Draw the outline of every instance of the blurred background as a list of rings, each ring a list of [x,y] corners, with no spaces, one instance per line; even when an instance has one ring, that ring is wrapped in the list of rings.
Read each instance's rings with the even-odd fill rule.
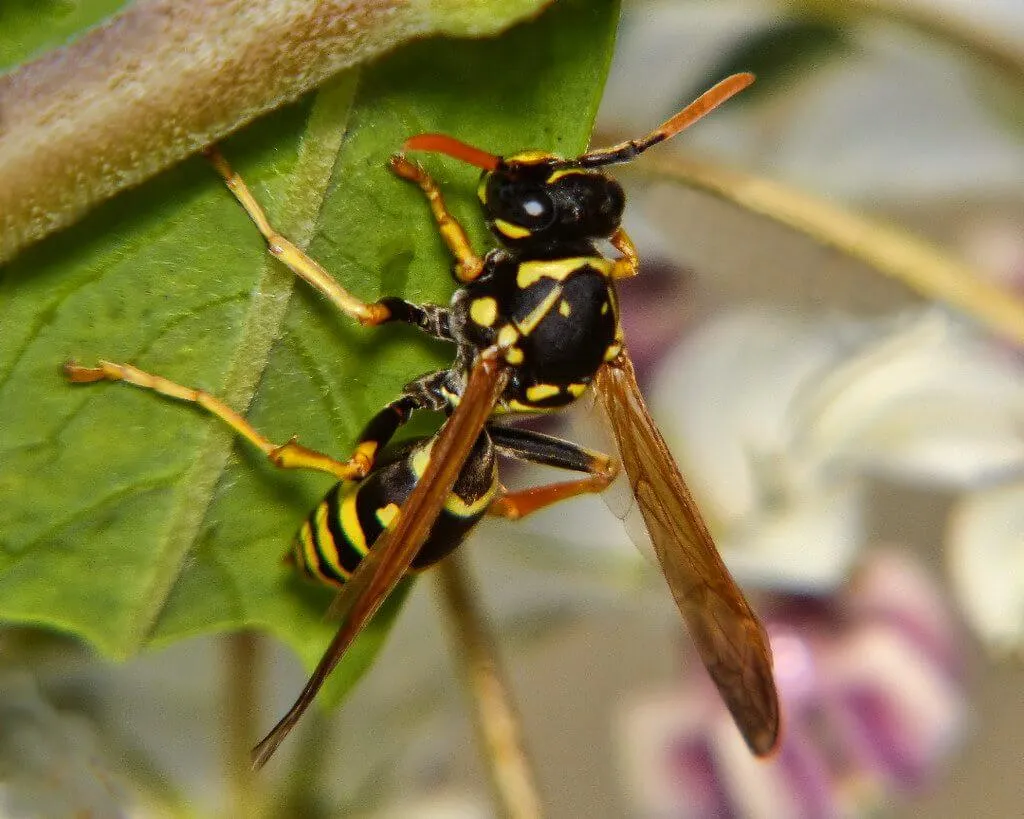
[[[914,287],[847,251],[900,255],[884,224],[928,242],[936,254],[963,262],[962,271],[1024,297],[1024,6],[1017,0],[766,2],[625,2],[619,44],[593,144],[641,135],[732,70],[755,70],[759,82],[697,127],[621,172],[630,200],[628,228],[644,259],[643,276],[622,286],[624,322],[651,407],[716,532],[729,566],[755,599],[770,631],[787,721],[784,745],[768,764],[750,758],[696,662],[663,581],[630,540],[628,498],[574,500],[516,525],[487,521],[464,551],[497,634],[549,817],[1014,816],[1024,804],[1021,641],[1024,636],[1024,367],[1020,346],[979,314],[951,309],[942,302],[941,265],[922,264]],[[198,639],[117,667],[85,654],[46,673],[53,646],[35,644],[41,681],[12,670],[0,682],[0,723],[27,725],[6,755],[66,754],[65,782],[36,782],[39,795],[74,787],[93,798],[97,816],[223,815],[223,680],[254,661],[267,664],[257,709],[265,720],[285,709],[306,675],[290,652],[259,636]],[[268,769],[270,782],[282,781],[280,816],[486,817],[495,815],[432,577],[418,583],[382,655],[341,710],[311,719]],[[790,189],[807,194],[817,236],[779,223]],[[831,207],[869,218],[841,242],[827,240],[845,224]],[[133,759],[130,776],[120,764],[97,773],[97,758]],[[729,199],[763,194],[759,214]],[[694,161],[712,173],[694,190]],[[523,470],[510,483],[534,480]]]

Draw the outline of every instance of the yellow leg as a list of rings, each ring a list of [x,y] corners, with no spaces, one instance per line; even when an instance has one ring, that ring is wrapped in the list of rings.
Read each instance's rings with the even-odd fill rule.
[[[261,450],[275,466],[286,469],[308,469],[326,472],[341,480],[355,480],[365,476],[373,462],[359,449],[348,462],[339,461],[327,455],[303,446],[294,438],[283,444],[275,444],[258,433],[245,418],[215,397],[203,391],[183,386],[159,376],[148,373],[129,365],[103,361],[95,368],[83,367],[68,361],[63,368],[65,377],[73,383],[90,383],[100,381],[123,381],[169,397],[199,405],[228,425],[237,433]]]
[[[418,185],[427,197],[431,210],[443,239],[456,261],[455,270],[456,278],[463,283],[468,283],[479,277],[483,269],[483,260],[473,251],[467,235],[461,225],[448,211],[438,186],[425,170],[399,154],[391,156],[389,164],[393,172],[400,177]]]
[[[558,502],[584,494],[601,492],[608,487],[617,475],[619,470],[616,462],[606,456],[596,456],[593,462],[594,474],[575,480],[550,484],[510,493],[505,491],[491,503],[488,509],[489,515],[516,520]]]
[[[324,269],[321,265],[273,228],[264,211],[244,182],[215,148],[211,148],[205,153],[213,166],[222,177],[228,187],[248,214],[266,241],[269,251],[299,277],[308,283],[343,312],[351,316],[364,325],[375,325],[386,321],[390,316],[390,312],[383,304],[363,302],[341,287]]]
[[[614,279],[634,277],[639,271],[639,255],[635,246],[624,229],[619,227],[609,240],[613,247],[621,253],[623,258],[615,260],[612,275]]]

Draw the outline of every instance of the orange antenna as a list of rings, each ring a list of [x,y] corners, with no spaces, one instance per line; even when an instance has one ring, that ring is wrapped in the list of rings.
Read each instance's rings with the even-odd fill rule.
[[[580,167],[594,167],[629,161],[651,147],[676,135],[700,119],[753,82],[755,78],[752,73],[739,73],[730,76],[718,83],[646,136],[606,148],[588,152],[576,159],[564,161],[566,165]]]
[[[406,150],[413,150],[435,152],[445,154],[488,171],[494,171],[501,161],[499,157],[467,144],[447,135],[432,133],[425,133],[410,138],[405,141],[404,146]]]

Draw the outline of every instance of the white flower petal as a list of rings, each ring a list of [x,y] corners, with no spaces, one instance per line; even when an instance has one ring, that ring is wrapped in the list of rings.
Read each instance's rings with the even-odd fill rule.
[[[1024,642],[1024,481],[973,493],[962,500],[954,511],[948,538],[948,560],[951,579],[961,607],[972,627],[996,650],[1019,649]]]
[[[794,314],[766,309],[750,309],[729,313],[704,325],[663,358],[651,391],[652,411],[711,518],[727,523],[745,518],[763,503],[763,479],[769,472],[783,470],[792,435],[792,402],[807,386],[820,380],[834,365],[846,343],[837,333],[824,335],[819,328]]]
[[[819,458],[845,468],[865,469],[917,481],[968,486],[1024,465],[1024,371],[1011,356],[938,311],[930,311],[909,321],[847,359],[804,399],[798,410],[805,420],[797,428],[805,432],[796,444],[807,458]]]
[[[746,521],[727,530],[719,540],[724,558],[730,570],[741,584],[788,592],[818,594],[829,592],[846,579],[863,541],[862,486],[856,481],[849,481],[793,498],[787,506],[769,508]]]

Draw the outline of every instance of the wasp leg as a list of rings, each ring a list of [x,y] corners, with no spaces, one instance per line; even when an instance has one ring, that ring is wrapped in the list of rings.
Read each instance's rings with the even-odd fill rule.
[[[73,383],[90,383],[103,380],[122,381],[180,400],[197,404],[224,422],[240,435],[261,450],[275,466],[286,469],[310,469],[328,473],[341,480],[352,480],[364,476],[369,467],[358,451],[349,462],[343,462],[299,444],[294,438],[283,444],[275,444],[258,433],[245,418],[215,397],[203,391],[183,386],[162,377],[145,372],[129,365],[102,361],[96,368],[83,367],[71,362],[64,364],[64,376]]]
[[[289,240],[277,232],[270,223],[265,212],[245,183],[215,148],[211,148],[206,151],[208,159],[252,220],[266,241],[269,251],[299,277],[308,283],[335,305],[338,309],[367,326],[379,324],[389,320],[391,315],[387,307],[380,303],[366,303],[355,297],[339,285],[322,266]]]
[[[499,453],[519,459],[575,471],[589,473],[587,477],[576,480],[549,484],[516,492],[504,492],[488,507],[488,514],[513,519],[518,519],[555,503],[583,494],[601,492],[610,485],[620,470],[615,460],[604,454],[591,451],[566,441],[528,430],[508,427],[490,426],[488,431]]]
[[[450,328],[448,309],[432,304],[417,305],[396,297],[388,297],[380,300],[379,304],[387,308],[390,315],[387,321],[398,321],[414,325],[433,337],[448,341],[454,341]]]
[[[401,178],[413,182],[419,186],[427,198],[433,215],[443,240],[456,260],[455,269],[455,278],[462,283],[468,283],[479,277],[483,270],[483,260],[473,251],[466,233],[461,225],[448,210],[437,184],[422,167],[408,160],[399,153],[390,157],[389,164],[392,171]]]
[[[439,411],[451,405],[451,387],[448,382],[450,374],[449,370],[441,370],[421,377],[406,385],[401,396],[387,405],[372,417],[360,434],[350,463],[358,463],[361,468],[359,479],[369,473],[379,452],[387,445],[399,428],[407,422],[414,411],[424,409]]]
[[[584,494],[598,493],[604,490],[612,480],[603,475],[593,475],[582,479],[544,485],[515,492],[504,492],[488,506],[487,514],[512,520],[516,520],[558,502]]]
[[[406,423],[414,410],[425,407],[415,396],[405,394],[398,399],[390,403],[372,417],[359,436],[352,459],[354,461],[358,459],[364,466],[363,473],[358,477],[364,477],[371,469],[380,450],[384,448],[400,427]]]
[[[623,258],[615,260],[611,276],[616,279],[633,277],[639,272],[639,254],[634,244],[624,229],[619,227],[609,239],[611,245],[622,254]]]

